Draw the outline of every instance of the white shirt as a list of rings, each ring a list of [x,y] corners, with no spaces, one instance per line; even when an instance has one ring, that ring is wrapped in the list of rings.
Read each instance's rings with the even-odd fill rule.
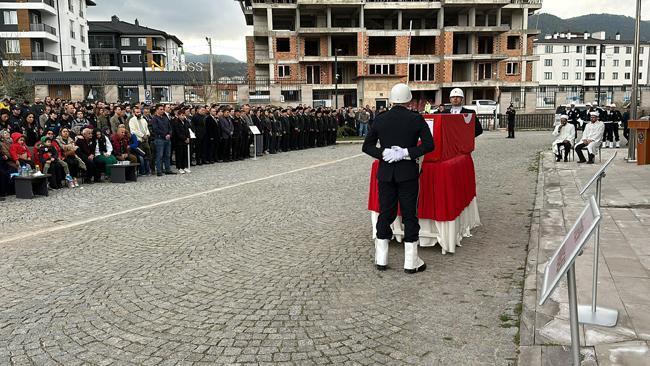
[[[113,149],[112,144],[110,140],[107,136],[104,136],[106,143],[106,154],[112,154]],[[95,156],[100,156],[99,143],[96,145]]]
[[[457,106],[459,107],[453,106],[452,106],[450,110],[450,113],[453,114],[460,114],[462,109],[462,106]]]
[[[582,141],[588,140],[592,140],[595,142],[601,142],[603,137],[604,129],[605,128],[604,123],[600,121],[592,122],[586,124],[581,138]]]
[[[132,134],[136,135],[136,136],[141,143],[146,136],[148,138],[150,135],[147,122],[142,116],[138,121],[137,117],[133,116],[129,121],[129,128]]]
[[[560,131],[560,125],[556,126],[553,132],[553,136],[558,136],[554,142],[554,144],[562,143],[564,141],[568,141],[573,144],[575,136],[575,128],[571,123],[566,123]]]

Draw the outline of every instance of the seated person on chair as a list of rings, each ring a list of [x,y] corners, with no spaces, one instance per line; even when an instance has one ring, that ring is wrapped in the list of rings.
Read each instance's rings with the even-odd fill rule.
[[[576,146],[575,150],[579,158],[578,163],[584,163],[593,164],[594,162],[595,154],[602,141],[605,127],[603,122],[599,121],[599,112],[590,112],[590,122],[585,125],[581,140]],[[584,155],[582,151],[585,147],[588,151],[589,161],[585,160]]]
[[[564,151],[564,161],[567,162],[568,160],[568,156],[574,142],[575,134],[575,128],[573,124],[568,123],[568,116],[563,114],[560,118],[560,124],[556,126],[553,132],[553,136],[558,136],[553,142],[552,147],[554,153],[556,157],[556,161],[560,163],[562,156],[560,149],[563,147]]]

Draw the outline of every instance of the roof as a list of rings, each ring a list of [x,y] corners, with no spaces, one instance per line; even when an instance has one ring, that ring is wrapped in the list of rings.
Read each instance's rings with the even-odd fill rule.
[[[142,26],[138,24],[134,24],[119,20],[119,19],[108,21],[88,21],[89,33],[116,33],[122,35],[132,35],[155,36],[162,36],[174,40],[177,44],[182,45],[183,43],[175,36],[159,30]]]
[[[92,0],[86,0],[85,2],[87,6],[96,6],[96,3]]]
[[[46,85],[99,85],[103,84],[110,85],[142,85],[142,71],[74,71],[62,72],[56,71],[54,72],[34,72],[25,74],[25,78],[35,84]],[[148,71],[146,74],[148,84],[153,85],[203,85],[209,78],[209,72],[171,71]]]
[[[593,45],[597,45],[601,44],[606,45],[634,45],[634,40],[627,40],[605,39],[604,40],[593,38],[584,39],[583,37],[576,37],[569,39],[565,38],[549,39],[537,39],[534,43],[545,44],[574,44]],[[639,44],[646,45],[650,45],[650,42],[642,42]]]

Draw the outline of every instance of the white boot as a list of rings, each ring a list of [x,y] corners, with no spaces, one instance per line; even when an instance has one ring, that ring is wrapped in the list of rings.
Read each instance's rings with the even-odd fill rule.
[[[620,142],[618,141],[616,141],[615,145],[616,143],[615,147],[616,145],[616,148],[620,148]]]
[[[389,244],[389,240],[381,239],[375,239],[375,256],[376,266],[377,270],[381,271],[385,271],[387,268],[387,259]]]
[[[422,259],[418,255],[418,248],[419,242],[405,242],[404,244],[405,250],[404,271],[411,274],[424,271],[426,269],[426,265]]]

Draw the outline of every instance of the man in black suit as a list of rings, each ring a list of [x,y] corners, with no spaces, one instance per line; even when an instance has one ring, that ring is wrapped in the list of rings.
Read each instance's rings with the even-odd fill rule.
[[[419,187],[419,166],[416,159],[434,150],[432,134],[427,124],[421,115],[406,108],[412,97],[409,87],[405,84],[397,84],[391,89],[390,102],[394,105],[389,111],[377,116],[363,144],[363,152],[379,160],[377,176],[378,180],[380,212],[377,223],[377,238],[375,242],[375,256],[376,268],[381,271],[387,268],[388,243],[393,237],[391,226],[397,215],[398,201],[400,206],[402,218],[405,228],[404,243],[405,249],[404,269],[408,274],[426,270],[426,265],[417,253],[420,227],[417,216],[417,202]],[[376,147],[378,141],[381,147]],[[418,146],[420,139],[423,143]]]
[[[477,112],[463,107],[464,95],[463,91],[459,88],[454,88],[450,93],[450,97],[451,107],[444,113],[455,114],[467,114],[471,113],[475,114]],[[475,138],[483,133],[482,127],[477,118],[475,121]]]

